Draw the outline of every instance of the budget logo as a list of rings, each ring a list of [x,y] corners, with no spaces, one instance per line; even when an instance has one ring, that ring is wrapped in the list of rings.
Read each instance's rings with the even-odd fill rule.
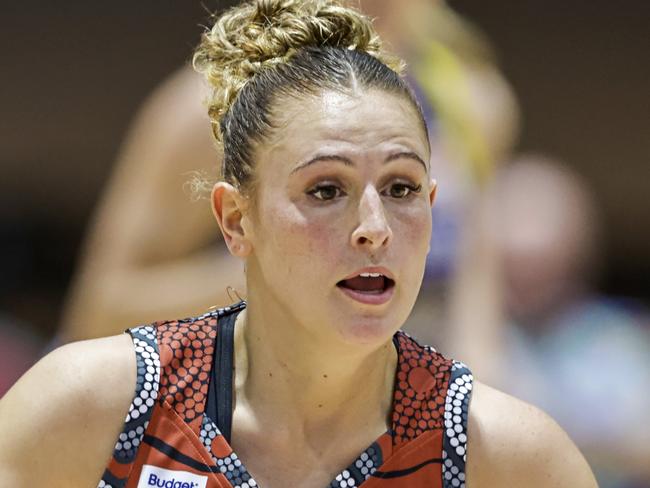
[[[202,476],[184,471],[169,470],[151,465],[144,465],[138,483],[137,488],[206,488],[207,480],[207,476]]]

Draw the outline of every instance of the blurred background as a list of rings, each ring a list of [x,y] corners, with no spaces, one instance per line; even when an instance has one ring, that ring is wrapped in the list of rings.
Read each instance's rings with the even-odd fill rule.
[[[586,385],[577,396],[584,406],[602,401],[601,411],[589,425],[576,427],[571,435],[593,444],[620,429],[618,414],[636,419],[647,403],[648,368],[647,309],[650,304],[650,169],[650,129],[648,89],[650,82],[650,39],[647,33],[650,3],[638,1],[616,4],[603,0],[526,2],[450,0],[449,5],[492,45],[490,49],[518,104],[512,147],[498,156],[509,160],[494,172],[490,188],[485,190],[488,228],[482,238],[491,242],[499,264],[501,322],[519,324],[517,333],[491,332],[495,346],[488,352],[462,348],[463,336],[439,341],[471,365],[482,363],[481,355],[508,358],[506,365],[485,365],[486,377],[505,390],[543,407],[567,428],[579,415],[542,401],[550,396],[548,388],[577,369],[566,357],[575,357],[576,344],[590,343],[589,356],[579,359],[584,375],[571,376],[567,383]],[[91,219],[130,132],[137,131],[136,114],[158,87],[188,61],[211,11],[223,4],[142,0],[93,3],[70,0],[63,5],[39,0],[2,5],[2,73],[0,80],[0,274],[0,396],[45,349],[62,340],[58,334],[73,277],[83,261],[79,254]],[[589,461],[603,464],[602,486],[650,486],[648,473],[639,468],[648,453],[639,447],[650,440],[642,436],[628,441],[635,452],[613,462],[619,471],[609,468],[605,453],[595,451]],[[580,307],[559,305],[552,292],[538,304],[525,293],[542,289],[562,272],[539,280],[555,258],[585,283],[554,292],[579,297]],[[606,381],[619,386],[629,408],[613,412],[607,400]],[[609,379],[593,380],[587,367],[608,362]],[[113,236],[109,227],[101,236],[101,245],[110,246]],[[540,377],[550,363],[561,366],[545,380]],[[559,329],[579,331],[570,336],[538,332]],[[563,230],[560,237],[543,233],[550,228]],[[634,475],[622,481],[620,471],[627,469]],[[526,227],[531,219],[543,229]],[[138,193],[138,184],[122,191]],[[619,369],[628,360],[625,375]]]

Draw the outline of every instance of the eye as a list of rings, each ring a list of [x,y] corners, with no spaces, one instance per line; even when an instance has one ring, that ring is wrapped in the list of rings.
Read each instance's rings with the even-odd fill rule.
[[[308,191],[307,193],[318,200],[325,201],[333,200],[343,195],[343,191],[338,186],[330,184],[322,184],[324,185],[319,185]]]
[[[422,185],[417,185],[397,182],[391,185],[386,192],[388,196],[397,199],[403,199],[413,194],[417,194],[421,192]]]

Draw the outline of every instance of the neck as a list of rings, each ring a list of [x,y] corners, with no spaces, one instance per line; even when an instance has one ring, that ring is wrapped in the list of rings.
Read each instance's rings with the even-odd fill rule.
[[[392,340],[374,348],[358,345],[352,345],[316,337],[311,333],[284,309],[257,299],[249,288],[249,305],[240,317],[235,338],[236,366],[235,386],[238,406],[243,404],[259,422],[271,421],[270,425],[282,426],[283,430],[293,436],[308,438],[314,436],[322,438],[327,432],[346,427],[377,429],[380,424],[382,432],[388,426],[397,356]]]

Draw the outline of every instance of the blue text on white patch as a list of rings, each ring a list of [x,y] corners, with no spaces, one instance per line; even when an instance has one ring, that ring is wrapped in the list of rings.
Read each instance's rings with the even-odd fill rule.
[[[142,470],[137,488],[206,488],[207,480],[207,476],[197,475],[191,472],[171,470],[166,469],[150,465],[144,465]]]

